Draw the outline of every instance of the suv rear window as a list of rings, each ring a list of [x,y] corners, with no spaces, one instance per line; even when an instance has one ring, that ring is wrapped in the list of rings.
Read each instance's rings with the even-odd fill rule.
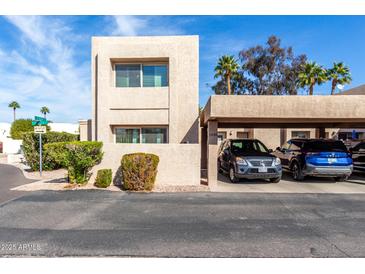
[[[348,150],[342,141],[328,141],[322,140],[324,141],[314,141],[308,142],[304,144],[303,148],[308,151],[323,152],[338,151],[342,152],[346,152]]]

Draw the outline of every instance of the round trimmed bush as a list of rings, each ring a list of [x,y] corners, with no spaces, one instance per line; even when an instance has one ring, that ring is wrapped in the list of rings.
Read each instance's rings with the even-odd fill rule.
[[[128,190],[137,191],[149,191],[153,189],[157,173],[157,167],[159,162],[159,158],[157,155],[144,153],[135,153],[131,154],[127,154],[122,157],[121,164],[122,175],[123,181],[123,185],[124,189]]]
[[[102,170],[98,170],[97,175],[95,182],[95,186],[99,188],[106,188],[111,185],[112,179],[112,170],[110,169],[100,169]]]

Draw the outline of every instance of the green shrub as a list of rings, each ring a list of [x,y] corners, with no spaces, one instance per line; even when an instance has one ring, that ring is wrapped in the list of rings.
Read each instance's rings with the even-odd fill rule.
[[[70,183],[74,183],[81,184],[86,182],[89,178],[89,172],[92,167],[97,164],[101,161],[103,155],[101,142],[77,141],[72,142],[67,142],[47,144],[46,149],[47,153],[52,157],[53,161],[59,165],[68,169],[68,175]]]
[[[100,169],[102,170],[98,170],[97,175],[95,182],[95,186],[99,187],[100,188],[106,188],[111,185],[112,179],[112,170],[110,169]]]
[[[54,143],[49,143],[44,145],[44,150],[45,154],[49,157],[49,162],[50,162],[54,163],[57,167],[65,167],[66,155],[66,146],[64,146],[70,142],[56,142]]]
[[[157,168],[159,161],[159,157],[153,154],[139,153],[135,153],[131,154],[127,154],[122,157],[121,163],[121,167],[123,179],[123,185],[126,190],[140,191],[145,190],[149,191],[153,189],[157,172]]]
[[[32,120],[30,119],[20,119],[16,120],[12,123],[10,131],[11,138],[16,139],[23,139],[23,134],[27,132],[33,132]]]
[[[42,134],[43,158],[43,170],[51,170],[59,168],[63,166],[59,162],[55,161],[55,157],[49,154],[47,148],[46,150],[46,145],[50,143],[61,142],[66,142],[75,141],[79,139],[78,135],[62,132],[47,132],[46,134]],[[35,134],[31,132],[23,134],[23,142],[22,147],[26,161],[32,170],[35,171],[39,169],[39,134]]]

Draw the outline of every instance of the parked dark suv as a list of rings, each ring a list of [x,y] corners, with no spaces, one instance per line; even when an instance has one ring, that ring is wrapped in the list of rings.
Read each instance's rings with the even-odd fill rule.
[[[276,183],[280,181],[282,173],[280,161],[278,158],[270,154],[271,150],[267,149],[263,143],[256,139],[227,139],[221,143],[218,153],[218,168],[219,172],[228,172],[230,180],[235,183],[241,178],[252,179],[256,179],[260,178],[264,179],[268,179],[272,182]]]
[[[353,168],[351,156],[343,142],[341,141],[329,139],[291,139],[280,149],[279,146],[273,154],[281,159],[281,161],[283,168],[293,173],[293,179],[300,181],[307,175],[323,177],[333,177],[339,181],[346,179],[351,175]]]
[[[359,171],[365,172],[365,141],[362,141],[351,148],[350,149],[351,154],[352,152],[352,157],[354,170]]]

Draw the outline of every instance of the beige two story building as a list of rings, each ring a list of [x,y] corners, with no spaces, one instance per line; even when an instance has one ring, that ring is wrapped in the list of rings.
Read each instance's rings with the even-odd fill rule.
[[[273,149],[292,138],[334,137],[341,138],[340,133],[348,135],[352,133],[350,129],[355,128],[359,131],[365,128],[364,96],[215,96],[211,96],[199,118],[199,43],[198,36],[156,36],[152,37],[92,37],[92,121],[80,121],[80,136],[82,140],[90,139],[103,142],[104,157],[101,163],[93,169],[112,168],[114,175],[114,183],[120,183],[120,162],[123,154],[140,152],[153,153],[159,156],[160,160],[156,183],[162,185],[199,185],[201,181],[200,170],[207,170],[208,183],[213,186],[217,176],[216,163],[219,140],[227,138],[257,138]]]
[[[160,157],[160,163],[158,169],[157,184],[180,185],[196,185],[200,184],[199,111],[198,105],[199,43],[197,36],[156,36],[152,37],[92,37],[92,44],[92,140],[103,141],[105,154],[101,164],[95,168],[111,168],[117,174],[122,156],[127,153],[142,152],[154,153]]]

